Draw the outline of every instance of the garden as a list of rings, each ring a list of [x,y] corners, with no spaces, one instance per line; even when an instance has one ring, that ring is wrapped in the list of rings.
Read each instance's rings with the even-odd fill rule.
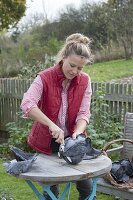
[[[0,146],[0,153],[1,157],[0,164],[0,190],[1,198],[4,197],[8,200],[8,199],[21,200],[30,198],[35,199],[36,198],[30,188],[28,188],[26,182],[10,175],[6,173],[3,164],[6,160],[11,160],[10,153],[10,148],[12,145],[20,148],[26,151],[29,151],[26,141],[27,135],[31,127],[32,121],[30,120],[26,120],[21,117],[23,113],[16,113],[18,120],[15,122],[8,123],[6,126],[10,136],[7,141],[7,143],[2,143]],[[104,111],[108,108],[108,105],[104,99],[104,88],[99,88],[93,97],[96,101],[92,101],[91,110],[92,108],[92,114],[91,118],[90,123],[87,128],[88,133],[92,140],[94,146],[100,149],[109,141],[122,137],[123,133],[123,123],[118,121],[116,115],[111,115],[107,112]],[[92,75],[92,80],[97,81],[97,77],[99,77],[98,81],[103,82],[107,82],[112,79],[112,74],[113,72],[113,77],[115,82],[119,83],[125,77],[129,77],[133,74],[132,70],[133,61],[131,60],[127,61],[123,60],[118,60],[116,61],[112,61],[95,64],[91,66],[85,68],[85,71],[91,75]],[[115,198],[111,196],[98,193],[98,200],[105,200],[107,199],[114,200]],[[75,186],[73,185],[71,193],[71,199],[73,200],[77,199]],[[122,74],[118,74],[118,71],[122,71]],[[102,77],[100,73],[104,72]],[[95,70],[98,73],[94,73]],[[112,68],[112,72],[111,71]]]
[[[91,118],[86,130],[88,135],[91,139],[94,147],[100,149],[109,141],[123,137],[124,121],[125,112],[133,112],[133,35],[133,11],[132,13],[133,4],[132,0],[101,1],[100,3],[89,3],[92,1],[83,1],[78,9],[71,5],[59,11],[57,16],[53,19],[49,19],[45,9],[44,10],[44,16],[39,15],[35,15],[23,23],[19,23],[24,15],[27,8],[26,0],[19,1],[1,1],[2,10],[0,17],[0,200],[25,200],[30,199],[35,200],[37,199],[25,181],[7,174],[3,165],[4,163],[13,159],[10,149],[13,145],[27,152],[33,151],[27,145],[27,136],[31,128],[32,120],[23,118],[20,108],[20,103],[24,92],[38,72],[55,64],[55,56],[59,50],[67,36],[77,32],[87,35],[91,40],[91,46],[94,59],[92,63],[84,67],[84,71],[90,75],[92,84]],[[115,200],[117,197],[104,194],[97,192],[97,200]],[[78,195],[74,183],[71,190],[71,195],[70,200],[78,200]],[[112,161],[119,158],[119,154],[115,154],[111,157]],[[116,143],[111,147],[119,147]],[[41,190],[41,187],[37,185],[38,189]],[[60,190],[65,186],[61,185]]]

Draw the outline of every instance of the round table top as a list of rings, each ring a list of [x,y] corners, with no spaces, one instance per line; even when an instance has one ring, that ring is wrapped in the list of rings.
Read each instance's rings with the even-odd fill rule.
[[[81,161],[78,165],[72,165],[68,164],[65,160],[61,159],[56,155],[48,156],[49,155],[38,154],[37,158],[28,172],[19,174],[21,175],[18,176],[23,179],[28,180],[40,182],[46,184],[62,183],[67,182],[72,182],[80,180],[82,180],[99,176],[101,176],[106,173],[110,171],[112,164],[111,160],[106,156],[102,155],[94,159]]]

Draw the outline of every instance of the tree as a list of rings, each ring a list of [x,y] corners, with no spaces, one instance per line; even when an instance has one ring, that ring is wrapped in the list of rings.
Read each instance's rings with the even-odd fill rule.
[[[125,53],[125,58],[128,59],[132,58],[133,56],[133,0],[108,0],[107,7],[108,5],[108,12],[109,16],[108,16],[111,23],[112,23],[113,31],[116,37],[117,41],[119,41],[123,46]]]
[[[26,7],[26,0],[0,0],[0,31],[5,28],[7,29],[16,25],[20,19],[24,14]]]
[[[82,13],[81,15],[80,10],[78,10],[71,5],[65,7],[67,8],[61,12],[60,11],[59,19],[58,28],[59,32],[58,39],[64,40],[64,38],[65,38],[69,35],[76,32],[82,32],[84,26],[84,22],[82,18]]]
[[[93,42],[93,48],[95,49],[99,49],[101,48],[108,43],[109,37],[109,33],[108,31],[109,27],[106,15],[106,10],[103,4],[94,4],[96,3],[90,4],[86,2],[87,3],[82,4],[82,6],[80,9],[80,13],[82,13],[84,23],[84,27],[83,32],[91,38],[92,38]]]

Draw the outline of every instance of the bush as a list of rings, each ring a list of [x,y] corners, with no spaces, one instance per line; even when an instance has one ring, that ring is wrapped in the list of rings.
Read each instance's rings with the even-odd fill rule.
[[[113,115],[108,112],[108,104],[106,104],[106,100],[104,98],[104,88],[99,88],[95,93],[92,98],[91,111],[92,115],[91,116],[89,125],[87,127],[87,132],[89,136],[92,140],[93,145],[99,148],[103,148],[104,144],[110,141],[121,137],[122,135],[122,131],[123,127],[119,121],[119,120],[118,116]]]
[[[33,65],[31,64],[27,64],[20,69],[18,76],[20,78],[28,79],[31,78],[35,78],[38,73],[43,70],[51,66],[53,66],[54,62],[54,59],[49,57],[47,60],[47,62],[45,62],[45,64],[39,61],[36,61]]]
[[[27,137],[31,129],[32,124],[32,120],[30,119],[26,119],[22,118],[22,113],[20,112],[18,113],[17,114],[17,121],[15,122],[11,122],[6,125],[7,126],[7,130],[9,133],[9,138],[7,142],[8,143],[1,144],[0,147],[0,154],[8,155],[10,152],[10,150],[11,146],[15,146],[23,150],[28,152],[32,150],[30,148],[27,144]]]

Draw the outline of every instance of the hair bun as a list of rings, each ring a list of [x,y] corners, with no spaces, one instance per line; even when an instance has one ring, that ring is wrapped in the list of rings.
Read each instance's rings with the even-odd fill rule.
[[[74,33],[76,34],[73,34],[68,37],[67,37],[66,41],[66,45],[68,43],[83,43],[85,45],[89,45],[91,41],[90,39],[82,34],[78,33]]]
[[[90,47],[91,40],[86,36],[80,33],[74,33],[67,37],[65,43],[62,48],[58,53],[57,58],[57,62],[59,62],[64,58],[66,58],[72,55],[76,55],[86,58],[86,59],[88,63],[92,63],[93,60]]]

